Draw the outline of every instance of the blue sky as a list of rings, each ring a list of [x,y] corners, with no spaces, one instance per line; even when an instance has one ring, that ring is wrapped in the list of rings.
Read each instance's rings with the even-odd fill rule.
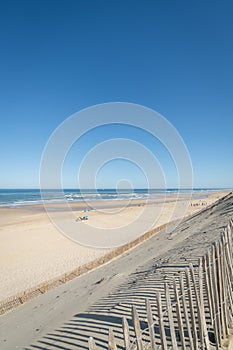
[[[233,3],[229,1],[163,1],[77,1],[25,1],[0,2],[0,78],[0,115],[1,119],[0,140],[1,169],[0,174],[0,188],[31,188],[39,186],[39,169],[42,152],[49,137],[56,127],[72,114],[84,108],[101,103],[120,101],[142,104],[157,111],[171,122],[181,135],[189,151],[193,166],[195,187],[233,187],[233,139],[232,135],[233,119],[233,21]],[[149,147],[159,160],[165,172],[167,187],[176,186],[174,167],[168,155],[158,143],[143,132],[139,135],[122,126],[117,129],[111,128],[94,131],[75,144],[63,165],[64,187],[75,187],[79,164],[87,151],[97,143],[113,137],[130,137]],[[137,187],[143,187],[145,183],[141,171],[123,161],[118,160],[104,166],[98,176],[97,183],[103,187],[114,187],[119,179],[127,178]]]

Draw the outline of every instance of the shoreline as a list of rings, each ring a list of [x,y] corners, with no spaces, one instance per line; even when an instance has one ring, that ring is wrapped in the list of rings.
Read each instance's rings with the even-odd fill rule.
[[[0,207],[0,214],[2,211],[0,230],[0,242],[1,246],[0,263],[2,271],[2,282],[0,293],[0,301],[34,287],[46,281],[51,280],[90,262],[100,258],[113,249],[103,249],[87,247],[78,244],[68,239],[63,235],[53,226],[48,217],[46,212],[41,208],[36,210],[25,209],[5,208]],[[116,201],[105,202],[106,208],[97,209],[87,212],[90,219],[88,225],[81,223],[79,227],[85,228],[87,230],[100,228],[108,230],[114,227],[117,230],[119,226],[119,217],[121,226],[126,225],[131,221],[135,220],[143,213],[144,207],[149,205],[153,211],[155,207],[159,207],[159,200],[145,204],[145,201],[135,199],[127,206],[120,210],[118,206],[124,203],[115,203]],[[231,191],[215,191],[208,194],[205,206],[199,205],[189,206],[187,216],[199,211]],[[166,221],[172,210],[172,206],[175,201],[174,196],[170,195],[163,207],[163,212],[152,229],[160,226],[164,224],[168,224],[170,220]],[[76,215],[83,212],[83,204],[72,203],[72,209]],[[56,215],[65,217],[66,213],[63,211],[58,211]],[[198,204],[200,199],[194,199],[191,204]],[[133,240],[129,233],[127,240],[129,242]],[[141,235],[143,235],[143,219],[142,221],[142,230]],[[98,203],[99,208],[104,203]]]
[[[103,209],[110,204],[108,203],[114,203],[113,207],[118,206],[117,203],[122,203],[126,202],[131,203],[132,206],[138,202],[153,202],[161,200],[165,200],[170,197],[175,197],[175,196],[180,198],[185,197],[190,197],[192,200],[205,198],[209,196],[209,194],[220,193],[228,193],[232,191],[232,189],[202,189],[186,190],[184,189],[179,192],[167,191],[162,191],[157,193],[153,195],[149,193],[149,197],[139,198],[132,197],[126,198],[122,198],[108,199],[104,198],[96,199],[90,199],[68,200],[46,200],[30,201],[26,201],[23,203],[17,202],[6,204],[0,204],[0,209],[8,209],[31,210],[44,210],[45,206],[52,209],[57,210],[64,210],[66,205],[71,206],[75,210],[84,209],[85,203],[89,203],[87,206],[94,208],[91,210],[100,209],[102,205]],[[97,206],[97,208],[94,207]]]

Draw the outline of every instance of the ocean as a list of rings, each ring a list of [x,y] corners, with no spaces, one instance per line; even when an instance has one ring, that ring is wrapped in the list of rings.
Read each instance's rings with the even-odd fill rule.
[[[78,190],[74,189],[63,189],[63,195],[61,195],[59,190],[49,190],[43,191],[43,200],[39,189],[0,189],[0,206],[17,207],[26,205],[39,204],[45,201],[53,203],[60,202],[64,201],[64,197],[68,202],[77,202],[85,200],[89,201],[104,200],[146,199],[149,198],[158,198],[162,197],[166,194],[177,193],[188,193],[192,192],[194,196],[197,195],[200,197],[204,197],[206,191],[215,190],[218,189],[206,189],[168,189],[164,190],[158,189],[136,189],[132,190],[100,189],[93,190],[93,189]]]

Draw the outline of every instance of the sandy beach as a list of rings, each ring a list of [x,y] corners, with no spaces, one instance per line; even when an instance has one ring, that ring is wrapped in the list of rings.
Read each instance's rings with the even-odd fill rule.
[[[186,268],[190,263],[197,264],[198,259],[207,251],[212,243],[217,239],[232,217],[233,211],[232,207],[233,200],[232,193],[223,200],[219,200],[213,205],[186,219],[174,230],[172,237],[164,231],[160,232],[136,247],[118,257],[111,262],[89,272],[43,295],[24,304],[15,310],[0,317],[0,341],[1,349],[7,350],[18,349],[30,350],[37,349],[67,349],[71,350],[79,348],[88,349],[88,339],[91,335],[97,341],[98,349],[106,348],[109,327],[111,327],[117,335],[117,341],[122,342],[122,334],[119,330],[122,316],[130,317],[132,305],[136,305],[143,319],[145,315],[145,297],[154,300],[156,291],[164,289],[164,280],[172,284],[173,276],[181,270]],[[220,195],[215,193],[215,198]]]
[[[49,217],[40,205],[36,206],[27,206],[16,208],[10,208],[4,207],[0,208],[0,261],[2,281],[0,288],[0,300],[7,298],[50,279],[55,278],[103,255],[111,249],[102,249],[94,247],[88,247],[73,241],[62,234],[58,230],[51,222]],[[174,195],[168,195],[164,203],[161,199],[148,201],[147,203],[143,200],[134,200],[129,203],[114,201],[96,202],[95,207],[90,211],[86,212],[88,205],[84,203],[71,203],[73,214],[76,218],[88,214],[89,220],[86,222],[75,222],[77,229],[82,228],[85,235],[92,235],[95,230],[102,230],[108,233],[123,227],[131,227],[130,224],[136,222],[142,234],[147,230],[146,219],[142,219],[146,207],[149,212],[150,217],[156,217],[152,224],[153,227],[157,227],[174,219],[174,207],[176,203],[176,199]],[[186,203],[186,197],[182,198],[183,203],[187,204],[187,211],[184,215],[190,215],[201,210],[215,201],[230,191],[212,191],[201,195]],[[66,211],[57,203],[55,212],[59,219],[66,220]],[[125,242],[129,241],[133,238],[130,231],[126,237],[124,237]],[[178,218],[180,214],[178,212],[175,217]]]

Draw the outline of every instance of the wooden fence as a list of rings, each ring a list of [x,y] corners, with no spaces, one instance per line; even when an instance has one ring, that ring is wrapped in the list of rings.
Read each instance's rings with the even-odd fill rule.
[[[184,269],[180,274],[173,279],[173,283],[165,283],[163,292],[155,292],[155,298],[145,300],[145,308],[139,312],[145,316],[139,318],[139,313],[136,307],[132,305],[132,316],[128,319],[124,316],[122,319],[122,329],[123,345],[117,343],[118,336],[114,335],[113,329],[109,328],[108,349],[112,350],[122,349],[129,350],[135,349],[140,350],[152,349],[153,350],[160,349],[164,350],[173,349],[189,349],[193,350],[202,349],[221,349],[229,335],[233,319],[233,221],[231,220],[218,240],[214,242],[204,256],[198,260],[196,265],[191,264]],[[89,337],[89,350],[97,350],[98,348],[93,337]]]

